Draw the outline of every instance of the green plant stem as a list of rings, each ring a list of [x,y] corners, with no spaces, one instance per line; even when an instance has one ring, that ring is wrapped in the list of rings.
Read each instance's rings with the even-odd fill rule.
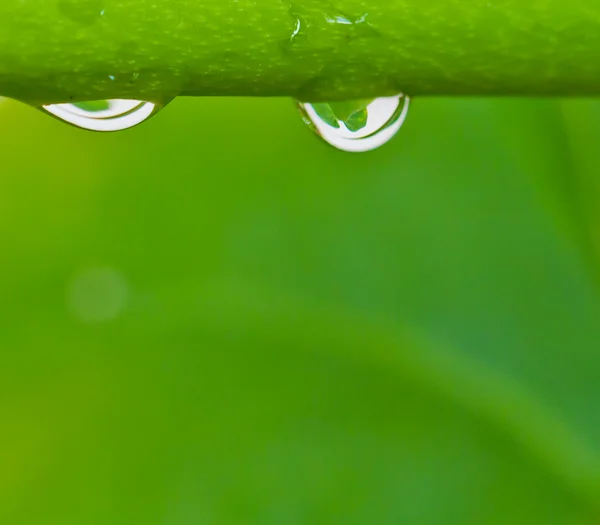
[[[50,1],[0,0],[0,94],[34,104],[114,98],[136,98],[154,101],[181,95],[295,96],[304,100],[336,100],[384,95],[400,91],[413,95],[600,95],[600,2],[596,0],[336,0],[193,0],[66,0]]]

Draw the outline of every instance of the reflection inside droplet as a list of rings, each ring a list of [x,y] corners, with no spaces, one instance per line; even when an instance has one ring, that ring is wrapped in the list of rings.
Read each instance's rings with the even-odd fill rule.
[[[139,124],[158,112],[163,107],[154,103],[136,100],[116,99],[89,101],[90,102],[43,105],[42,110],[63,121],[78,127],[89,130],[107,132],[124,130]]]
[[[314,132],[329,144],[343,151],[356,152],[363,152],[375,149],[389,141],[403,125],[409,108],[410,100],[407,96],[400,94],[392,97],[383,97],[375,99],[328,103],[305,103],[297,102],[298,107],[305,122]]]

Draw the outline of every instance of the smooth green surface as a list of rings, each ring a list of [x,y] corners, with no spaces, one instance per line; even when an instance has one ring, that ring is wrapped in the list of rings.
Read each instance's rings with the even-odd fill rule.
[[[592,188],[597,173],[600,103],[584,101],[417,100],[402,132],[388,145],[372,153],[351,156],[326,147],[305,128],[289,100],[179,99],[145,125],[119,134],[93,134],[74,129],[14,101],[0,103],[1,168],[0,173],[0,523],[14,525],[192,525],[399,524],[595,525],[600,518],[600,298],[594,252],[598,220]]]
[[[36,104],[129,97],[158,102],[176,95],[285,95],[313,101],[339,100],[406,93],[410,95],[513,94],[600,95],[600,3],[596,0],[432,0],[425,2],[418,0],[234,0],[62,0],[47,2],[0,0],[0,94]]]

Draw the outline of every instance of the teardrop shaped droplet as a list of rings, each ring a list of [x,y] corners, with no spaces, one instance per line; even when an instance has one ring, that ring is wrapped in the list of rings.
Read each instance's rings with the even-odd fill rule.
[[[102,132],[110,132],[124,130],[142,123],[163,108],[165,104],[160,105],[155,103],[136,100],[118,99],[108,99],[95,101],[46,105],[40,107],[43,111],[69,124],[88,130]]]
[[[406,118],[410,103],[410,98],[402,93],[396,96],[373,99],[326,103],[308,103],[296,102],[305,123],[319,136],[326,142],[340,150],[351,152],[363,152],[375,149],[388,142],[401,128]]]

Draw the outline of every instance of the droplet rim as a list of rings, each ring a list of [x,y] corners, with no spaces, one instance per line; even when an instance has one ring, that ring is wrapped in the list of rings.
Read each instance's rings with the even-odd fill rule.
[[[303,120],[313,132],[327,144],[341,151],[353,153],[360,153],[374,150],[386,144],[397,134],[405,122],[411,102],[411,98],[403,93],[399,94],[391,97],[380,97],[376,100],[387,99],[394,99],[398,104],[397,110],[390,116],[386,122],[375,131],[367,135],[358,137],[341,137],[339,128],[335,128],[324,122],[313,108],[311,103],[295,102],[301,114]]]
[[[78,108],[72,103],[42,105],[41,110],[60,121],[81,129],[96,132],[116,132],[132,128],[148,120],[166,105],[153,102],[132,100],[133,99],[111,99],[110,101],[124,106],[121,113],[115,114],[113,109],[91,112]]]

